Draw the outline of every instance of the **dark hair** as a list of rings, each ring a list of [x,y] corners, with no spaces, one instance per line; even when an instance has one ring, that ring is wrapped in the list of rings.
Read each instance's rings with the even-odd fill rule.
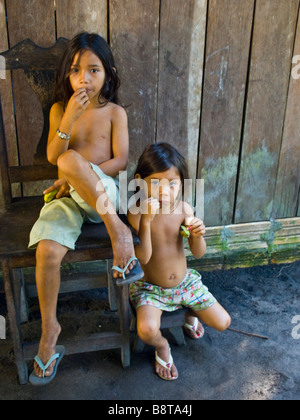
[[[74,93],[69,80],[70,70],[73,61],[76,54],[79,52],[79,60],[83,51],[89,50],[96,54],[101,61],[105,70],[105,81],[99,95],[99,104],[100,102],[100,97],[105,98],[106,102],[102,105],[104,105],[108,102],[119,103],[117,92],[120,85],[120,81],[116,70],[113,56],[110,48],[104,38],[95,33],[82,32],[77,35],[68,43],[58,71],[56,80],[55,101],[61,101],[64,107],[66,107],[69,100],[73,93]]]
[[[188,168],[184,157],[179,153],[175,147],[167,143],[154,143],[156,144],[151,144],[146,147],[138,162],[137,169],[136,167],[135,175],[139,174],[141,177],[143,179],[153,174],[162,172],[166,171],[172,167],[175,167],[179,174],[181,179],[182,185],[184,185],[184,180],[189,178]]]

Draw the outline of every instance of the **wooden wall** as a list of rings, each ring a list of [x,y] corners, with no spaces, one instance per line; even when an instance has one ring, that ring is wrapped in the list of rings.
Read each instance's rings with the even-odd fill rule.
[[[120,99],[128,108],[131,147],[130,152],[129,174],[133,173],[138,158],[147,143],[165,141],[175,145],[188,159],[191,179],[203,178],[205,190],[205,221],[207,226],[214,226],[300,216],[299,198],[300,172],[300,80],[291,77],[293,65],[292,58],[300,53],[299,0],[29,0],[0,0],[0,52],[26,38],[43,47],[50,47],[58,37],[71,38],[81,30],[94,31],[105,37],[111,45],[122,82]],[[0,82],[0,89],[6,132],[9,142],[8,154],[11,163],[31,164],[43,127],[41,110],[34,95],[20,72],[16,71]],[[26,194],[39,193],[30,186]],[[15,195],[22,191],[16,186]],[[14,91],[14,101],[12,94],[12,78]]]

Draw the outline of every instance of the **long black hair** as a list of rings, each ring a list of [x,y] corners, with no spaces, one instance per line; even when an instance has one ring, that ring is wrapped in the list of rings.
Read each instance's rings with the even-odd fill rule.
[[[184,180],[189,178],[189,173],[188,169],[187,164],[184,157],[179,153],[175,147],[168,143],[156,143],[147,145],[139,160],[135,173],[135,175],[139,174],[142,179],[143,179],[156,173],[164,172],[168,170],[172,167],[175,167],[179,174],[181,179],[182,185],[184,185]]]
[[[75,56],[79,51],[79,60],[83,51],[89,50],[93,52],[101,61],[105,70],[105,79],[104,84],[99,94],[99,104],[105,105],[107,102],[119,103],[117,92],[120,85],[120,82],[111,49],[105,39],[95,33],[82,32],[77,35],[68,43],[58,71],[56,81],[55,102],[62,101],[64,109],[73,93],[74,93],[69,80],[71,66]],[[100,102],[100,98],[104,98],[106,102]]]
[[[135,176],[138,175],[143,179],[154,174],[164,172],[173,167],[178,171],[181,181],[181,188],[175,200],[175,208],[181,201],[184,194],[184,180],[189,179],[189,173],[187,164],[185,158],[179,153],[175,147],[167,143],[156,143],[147,145],[140,158],[135,172]],[[136,193],[141,189],[137,179],[137,186]]]

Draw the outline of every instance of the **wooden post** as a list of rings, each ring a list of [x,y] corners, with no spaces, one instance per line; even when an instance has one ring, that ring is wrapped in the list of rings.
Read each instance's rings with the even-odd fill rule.
[[[12,284],[12,280],[10,276],[9,262],[5,259],[2,263],[2,270],[8,313],[9,317],[10,329],[14,347],[14,351],[20,384],[26,384],[28,381],[28,369],[24,357],[22,343],[22,335],[20,321],[18,312],[16,308],[15,299]]]
[[[234,219],[235,223],[254,221],[269,220],[272,213],[278,163],[279,158],[291,65],[299,1],[291,0],[287,2],[268,0],[257,0],[256,5],[250,71],[242,149],[241,165],[237,195],[236,212]]]
[[[232,223],[238,166],[240,141],[242,126],[251,34],[254,4],[254,0],[243,0],[243,8],[239,0],[211,0],[209,4],[206,48],[204,84],[198,169],[198,178],[204,179],[205,199],[205,226],[214,226]]]
[[[297,216],[297,207],[300,182],[300,121],[298,116],[300,115],[300,71],[298,70],[300,59],[300,22],[298,18],[298,23],[296,33],[295,45],[293,55],[298,61],[292,65],[286,112],[285,117],[283,134],[275,193],[272,215],[273,218],[288,217],[292,217]]]
[[[197,162],[202,84],[203,67],[205,40],[207,0],[162,0],[161,5],[159,51],[159,73],[158,94],[157,127],[156,142],[167,142],[175,146],[185,157],[188,163],[190,179],[196,180],[197,171]]]
[[[157,95],[158,61],[159,8],[159,0],[141,0],[137,1],[125,0],[110,0],[110,35],[111,45],[121,80],[120,97],[123,104],[128,106],[127,111],[129,119],[130,149],[128,170],[128,180],[132,175],[138,159],[147,144],[154,142],[155,138]]]
[[[57,33],[57,37],[64,37],[68,39],[72,38],[77,34],[83,31],[92,32],[96,32],[107,40],[107,0],[82,0],[78,1],[70,0],[56,0]]]

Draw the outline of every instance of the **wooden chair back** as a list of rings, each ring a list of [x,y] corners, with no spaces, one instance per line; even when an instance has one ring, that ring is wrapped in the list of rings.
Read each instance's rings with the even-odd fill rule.
[[[33,160],[33,165],[26,165],[10,166],[8,162],[7,146],[0,99],[0,162],[3,193],[5,205],[9,205],[13,201],[12,188],[12,184],[17,183],[46,180],[57,178],[57,167],[48,163],[46,155],[46,150],[49,127],[49,115],[50,109],[54,101],[55,80],[57,71],[68,40],[64,38],[59,38],[55,44],[49,48],[42,48],[33,43],[30,39],[24,40],[6,52],[0,53],[5,60],[6,70],[13,70],[22,69],[28,83],[39,99],[42,109],[44,120],[44,124],[42,134],[36,149]]]

